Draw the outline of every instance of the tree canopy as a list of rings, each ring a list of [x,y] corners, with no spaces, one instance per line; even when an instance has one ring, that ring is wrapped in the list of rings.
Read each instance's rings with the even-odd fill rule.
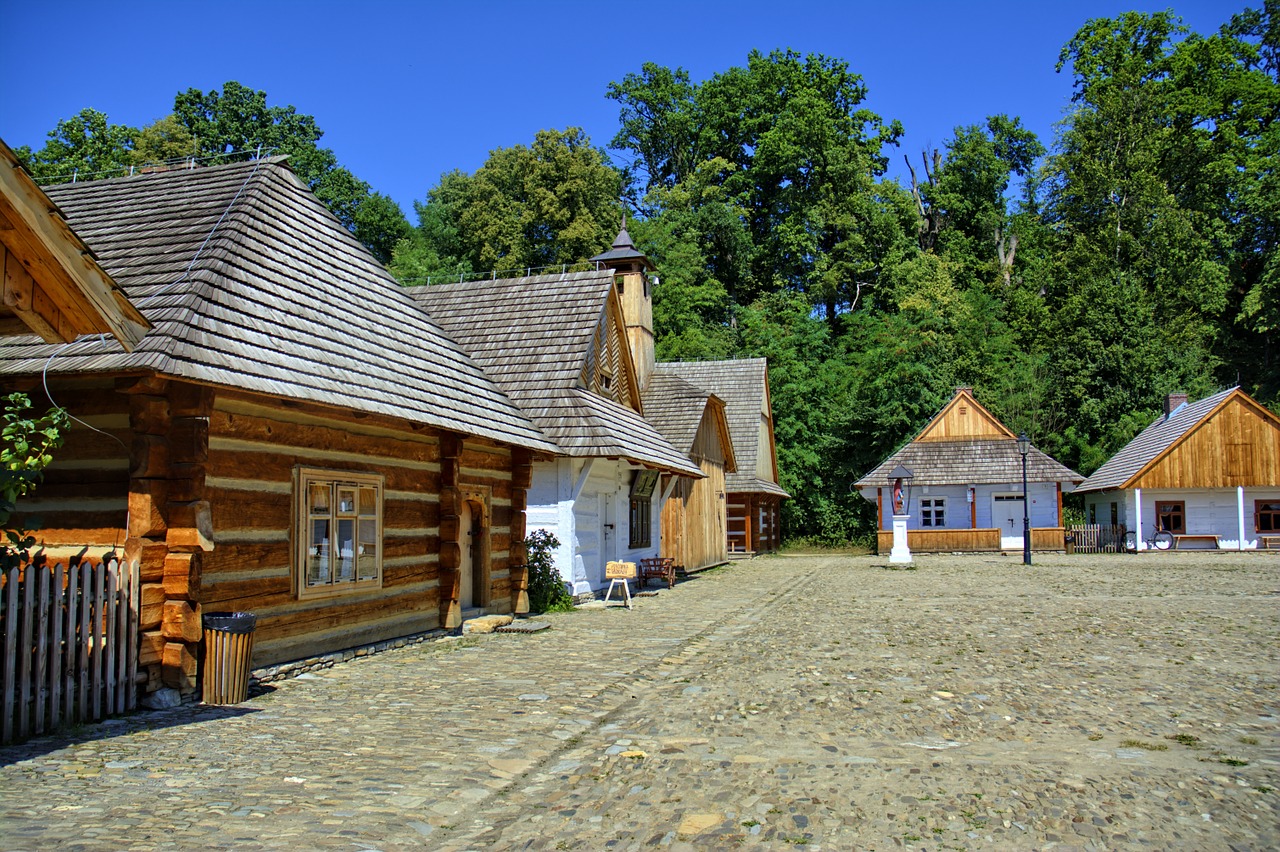
[[[267,105],[267,94],[229,80],[220,91],[189,89],[176,95],[172,113],[141,129],[109,123],[105,114],[89,108],[58,124],[38,152],[22,146],[15,153],[38,182],[60,182],[128,174],[131,169],[191,158],[204,162],[216,162],[221,158],[259,153],[289,155],[290,165],[344,225],[384,263],[389,261],[395,244],[409,233],[409,224],[393,200],[378,193],[339,164],[333,150],[318,145],[323,133],[312,116],[298,113],[294,106]]]

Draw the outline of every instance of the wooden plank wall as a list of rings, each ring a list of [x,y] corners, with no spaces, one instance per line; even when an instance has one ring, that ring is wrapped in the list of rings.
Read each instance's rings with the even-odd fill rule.
[[[908,546],[912,551],[924,553],[951,552],[1001,552],[1001,530],[997,528],[979,529],[908,530]],[[1064,549],[1064,528],[1031,528],[1032,551],[1060,551]],[[887,555],[892,548],[894,534],[890,530],[877,532],[878,553]]]
[[[1280,483],[1280,429],[1261,411],[1241,394],[1230,397],[1220,410],[1197,429],[1180,445],[1154,465],[1134,486],[1145,490],[1154,489],[1257,487]]]
[[[441,614],[456,593],[457,571],[448,572],[441,595],[442,493],[441,435],[431,430],[411,431],[371,418],[341,422],[310,410],[270,407],[250,397],[220,394],[211,417],[207,494],[213,509],[215,548],[204,557],[201,599],[204,609],[251,611],[259,616],[253,664],[263,665],[442,626]],[[297,466],[381,474],[384,479],[383,587],[326,598],[300,600],[295,592],[290,534],[294,511],[293,470]],[[458,489],[488,489],[490,517],[490,610],[512,610],[511,567],[513,554],[524,562],[513,542],[512,451],[477,440],[464,440],[455,464]],[[449,516],[445,538],[457,543],[457,517]]]

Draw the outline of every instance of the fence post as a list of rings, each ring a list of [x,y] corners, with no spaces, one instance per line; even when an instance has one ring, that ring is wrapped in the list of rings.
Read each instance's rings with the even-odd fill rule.
[[[17,659],[17,630],[19,575],[19,569],[15,567],[10,569],[4,589],[5,634],[4,638],[3,715],[1,742],[10,742],[13,738],[14,728],[15,693],[18,658]]]
[[[64,567],[60,561],[53,569],[53,591],[50,617],[52,622],[51,665],[49,678],[50,694],[50,728],[55,729],[60,725],[62,692],[63,636],[65,600],[65,590],[63,585]]]
[[[101,648],[103,652],[105,669],[105,691],[103,713],[104,717],[114,713],[117,683],[116,659],[118,651],[114,638],[116,633],[117,603],[119,592],[118,572],[116,564],[105,561],[99,566],[106,576],[107,595],[106,600],[106,617],[103,621],[103,638]]]
[[[19,676],[21,680],[20,689],[20,702],[18,707],[17,736],[24,739],[29,731],[31,696],[34,593],[34,585],[31,580],[29,567],[24,573],[24,581],[21,585],[23,593],[23,607],[21,631],[17,648],[20,662]]]
[[[35,662],[35,681],[34,734],[39,735],[45,732],[45,711],[48,670],[49,639],[50,571],[43,566],[28,565],[28,583],[36,579],[38,601],[36,610],[37,636],[34,645],[36,657]],[[31,578],[31,571],[36,571],[37,578]]]
[[[79,606],[79,573],[73,563],[67,570],[67,605],[65,615],[65,643],[66,653],[64,682],[64,717],[69,722],[78,721],[76,700],[78,644],[78,634],[77,630]]]

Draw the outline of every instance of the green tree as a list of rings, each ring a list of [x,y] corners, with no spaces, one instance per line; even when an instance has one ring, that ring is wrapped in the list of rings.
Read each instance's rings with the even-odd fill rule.
[[[419,234],[399,245],[392,269],[403,271],[418,269],[446,272],[501,270],[510,272],[578,263],[604,250],[616,235],[621,215],[621,173],[609,164],[604,152],[594,146],[580,128],[569,127],[563,131],[539,130],[532,145],[495,149],[473,176],[459,172],[447,173],[429,193],[425,204],[418,204]]]
[[[316,194],[347,229],[383,263],[390,262],[396,244],[409,235],[410,226],[395,201],[372,191],[371,187],[339,164],[333,150],[318,145],[323,133],[313,116],[298,113],[294,106],[268,105],[265,91],[257,91],[230,80],[221,89],[205,92],[192,88],[175,96],[174,117],[192,135],[201,157],[247,152],[288,156],[291,168]]]
[[[169,162],[183,158],[196,156],[198,152],[194,136],[175,116],[171,114],[142,128],[135,136],[132,157],[133,163],[139,166]]]
[[[67,119],[59,121],[55,129],[49,132],[45,145],[34,153],[28,145],[16,148],[15,155],[34,179],[41,183],[60,183],[106,177],[116,177],[127,173],[133,163],[132,150],[137,130],[128,126],[111,124],[105,113],[88,108]]]

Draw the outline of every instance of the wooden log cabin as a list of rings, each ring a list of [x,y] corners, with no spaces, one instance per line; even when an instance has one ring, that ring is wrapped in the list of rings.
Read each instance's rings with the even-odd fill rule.
[[[610,584],[604,572],[609,561],[635,562],[658,555],[662,501],[681,480],[703,478],[704,472],[645,419],[641,390],[653,365],[651,319],[626,300],[648,300],[649,283],[643,267],[623,257],[600,257],[597,270],[409,288],[411,292],[555,445],[560,456],[535,461],[528,498],[528,526],[553,533],[561,545],[554,558],[562,577],[575,597],[594,595]]]
[[[723,564],[728,561],[728,509],[726,497],[726,476],[737,471],[724,402],[713,394],[671,374],[658,371],[653,374],[643,396],[646,418],[677,448],[698,464],[705,477],[701,479],[681,479],[664,502],[662,509],[660,557],[672,559],[675,566],[686,571],[694,571]]]
[[[148,690],[196,691],[203,612],[248,611],[259,616],[253,665],[265,665],[460,623],[464,610],[519,611],[524,603],[524,506],[534,460],[558,451],[345,229],[279,157],[243,163],[50,188],[48,195],[153,327],[129,353],[115,340],[92,337],[58,348],[32,337],[0,341],[0,377],[8,387],[43,394],[43,371],[53,399],[78,418],[34,498],[19,509],[43,520],[38,535],[50,551],[113,550],[142,563],[141,662]]]
[[[888,553],[892,545],[892,506],[889,473],[901,465],[912,472],[907,543],[914,552],[1018,551],[1023,548],[1022,460],[1015,435],[974,398],[970,387],[959,387],[952,398],[914,438],[855,484],[862,497],[877,503],[879,553]],[[1065,547],[1061,499],[1085,478],[1031,446],[1027,459],[1029,514],[1033,550],[1061,551]]]
[[[660,362],[657,366],[658,373],[674,376],[706,390],[724,402],[735,467],[725,475],[726,526],[725,530],[726,548],[731,559],[778,551],[782,544],[781,501],[791,496],[780,486],[766,359],[756,358],[698,362]]]
[[[1082,483],[1078,491],[1084,495],[1087,523],[1121,525],[1135,532],[1135,547],[1146,550],[1157,529],[1171,532],[1175,549],[1280,550],[1280,418],[1236,387],[1193,402],[1184,394],[1168,394],[1162,414]]]

